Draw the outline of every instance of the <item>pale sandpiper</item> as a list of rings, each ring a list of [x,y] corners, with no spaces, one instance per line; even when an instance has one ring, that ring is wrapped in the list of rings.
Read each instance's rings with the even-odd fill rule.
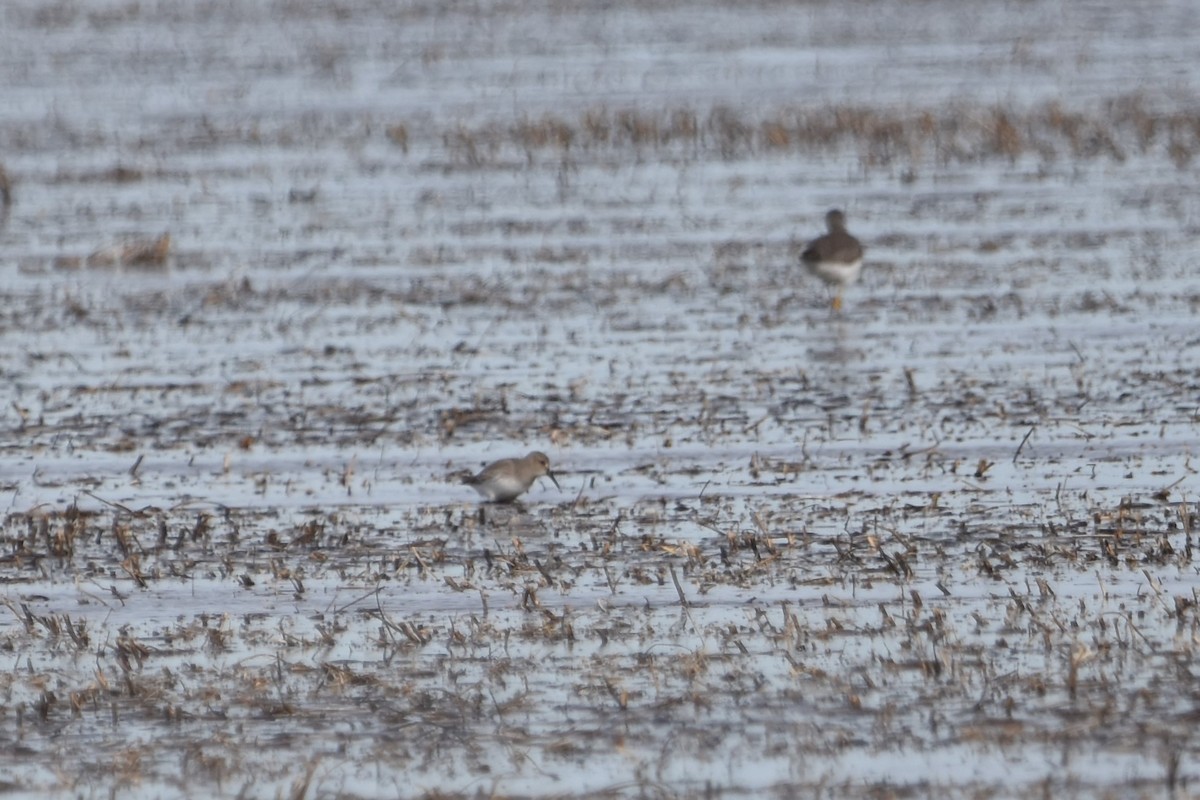
[[[477,474],[463,479],[464,483],[471,486],[488,501],[499,503],[509,503],[528,490],[538,478],[544,476],[549,477],[556,487],[562,490],[550,468],[549,458],[543,452],[533,451],[521,459],[508,458],[491,463]]]

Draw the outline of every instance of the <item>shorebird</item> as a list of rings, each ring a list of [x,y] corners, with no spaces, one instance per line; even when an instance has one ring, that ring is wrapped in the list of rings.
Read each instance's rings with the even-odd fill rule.
[[[864,250],[859,241],[846,231],[844,214],[841,210],[833,209],[826,214],[827,233],[810,242],[801,255],[801,259],[809,271],[820,277],[828,284],[836,286],[836,294],[832,303],[832,311],[840,311],[842,304],[842,296],[846,286],[854,282],[860,275]]]
[[[509,503],[528,490],[538,478],[544,476],[549,477],[556,487],[562,490],[551,470],[549,458],[543,452],[535,451],[520,459],[507,458],[491,463],[477,474],[464,479],[463,483],[471,486],[489,502]]]

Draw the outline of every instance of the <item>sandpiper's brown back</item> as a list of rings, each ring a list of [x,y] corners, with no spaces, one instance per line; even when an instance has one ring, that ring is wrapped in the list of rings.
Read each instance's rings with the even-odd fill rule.
[[[847,232],[845,225],[845,216],[841,210],[834,209],[827,212],[826,219],[828,232],[812,241],[804,251],[801,257],[804,263],[810,267],[827,263],[840,263],[847,264],[862,260],[863,249],[859,240]]]

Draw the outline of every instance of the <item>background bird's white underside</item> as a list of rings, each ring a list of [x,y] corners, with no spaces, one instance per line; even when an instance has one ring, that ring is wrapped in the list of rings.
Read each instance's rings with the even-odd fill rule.
[[[858,259],[852,262],[836,262],[824,261],[811,264],[809,268],[812,272],[827,282],[832,284],[847,285],[857,280],[861,272],[862,260]]]

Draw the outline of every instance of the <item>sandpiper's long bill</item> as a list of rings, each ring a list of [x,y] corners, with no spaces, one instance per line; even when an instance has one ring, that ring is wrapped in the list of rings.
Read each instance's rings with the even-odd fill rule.
[[[491,463],[477,474],[464,479],[464,483],[471,486],[489,502],[509,503],[528,490],[538,478],[544,476],[549,477],[556,487],[562,490],[550,468],[549,458],[543,452],[535,451],[519,459],[508,458]]]
[[[836,286],[836,294],[832,304],[833,311],[840,311],[842,304],[842,296],[846,286],[858,279],[861,271],[864,250],[859,241],[846,231],[844,214],[841,210],[833,209],[826,214],[827,233],[810,242],[801,255],[801,259],[808,269],[827,283]]]

